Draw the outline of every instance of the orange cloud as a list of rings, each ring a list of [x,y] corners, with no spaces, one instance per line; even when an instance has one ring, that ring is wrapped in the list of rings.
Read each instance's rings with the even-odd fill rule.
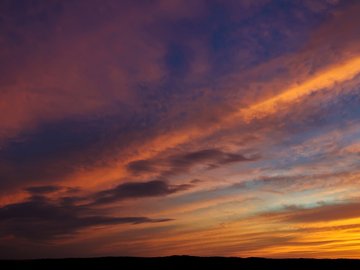
[[[323,71],[319,72],[305,81],[297,85],[295,85],[287,89],[280,94],[250,106],[249,108],[241,109],[238,113],[241,118],[248,122],[255,118],[266,116],[273,114],[283,105],[287,105],[313,93],[330,88],[338,84],[340,84],[352,79],[360,73],[360,56],[356,56],[351,58],[344,63],[337,63],[332,67],[330,67]],[[234,118],[239,115],[234,114]]]

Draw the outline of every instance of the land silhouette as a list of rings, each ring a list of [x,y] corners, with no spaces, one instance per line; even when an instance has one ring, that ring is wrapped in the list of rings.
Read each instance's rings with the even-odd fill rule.
[[[340,269],[344,270],[353,269],[360,269],[360,260],[352,259],[277,259],[255,258],[219,257],[204,257],[182,256],[172,256],[168,257],[155,257],[151,258],[137,257],[112,257],[90,258],[43,259],[27,260],[4,260],[0,261],[0,267],[3,269],[78,269],[172,269],[249,269],[277,269],[275,270],[285,269],[289,270],[294,269],[303,269],[307,270],[314,269]]]

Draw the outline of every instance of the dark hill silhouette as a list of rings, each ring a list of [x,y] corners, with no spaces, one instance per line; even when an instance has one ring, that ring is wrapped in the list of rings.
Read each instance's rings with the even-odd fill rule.
[[[254,258],[218,257],[203,257],[181,256],[171,256],[169,257],[146,258],[138,257],[113,257],[91,258],[48,259],[30,260],[4,260],[0,261],[0,267],[3,269],[29,269],[33,270],[42,269],[100,269],[104,270],[109,269],[181,269],[187,270],[194,269],[274,269],[285,269],[289,270],[294,269],[302,269],[306,270],[315,269],[340,269],[338,270],[360,269],[360,260],[344,259],[276,259]]]

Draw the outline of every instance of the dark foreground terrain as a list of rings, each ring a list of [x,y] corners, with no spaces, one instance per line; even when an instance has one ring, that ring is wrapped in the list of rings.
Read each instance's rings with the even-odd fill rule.
[[[157,269],[183,269],[187,270],[196,269],[271,269],[303,269],[307,270],[312,269],[341,269],[345,270],[352,269],[360,269],[360,260],[338,259],[274,259],[252,258],[234,258],[212,257],[171,256],[173,257],[147,258],[125,257],[116,257],[72,259],[52,259],[30,260],[6,260],[0,261],[0,269],[62,269],[66,270],[75,269],[84,269],[88,270],[93,269]]]

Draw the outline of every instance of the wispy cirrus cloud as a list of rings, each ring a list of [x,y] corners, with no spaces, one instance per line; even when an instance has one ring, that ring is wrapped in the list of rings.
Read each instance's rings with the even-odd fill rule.
[[[285,209],[278,212],[268,213],[268,215],[272,216],[281,220],[285,222],[302,223],[307,223],[326,222],[358,218],[360,217],[359,202],[355,201],[348,202],[341,202],[334,204],[325,204],[310,208],[306,208],[299,206],[294,205],[292,206],[287,206]]]
[[[219,149],[212,148],[214,149],[205,149],[197,151],[185,153],[181,153],[164,158],[151,159],[145,160],[136,160],[129,163],[127,167],[130,172],[136,175],[144,173],[159,173],[163,177],[188,172],[192,168],[198,165],[205,165],[209,169],[211,169],[228,164],[239,162],[244,162],[255,161],[261,158],[259,155],[251,156],[248,157],[244,155],[237,153],[226,152]]]
[[[193,187],[194,183],[175,185],[168,184],[166,181],[160,180],[153,180],[146,182],[132,182],[121,184],[113,188],[95,193],[93,196],[94,200],[93,204],[96,205],[111,203],[128,199],[144,198],[149,197],[160,197],[187,190]]]

